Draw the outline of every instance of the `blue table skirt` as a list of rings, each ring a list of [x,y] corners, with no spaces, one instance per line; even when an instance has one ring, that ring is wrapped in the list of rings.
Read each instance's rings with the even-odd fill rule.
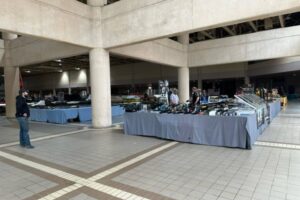
[[[268,104],[270,108],[270,120],[272,121],[278,114],[281,110],[281,104],[280,100],[276,100],[275,102],[269,103]]]
[[[81,107],[77,108],[57,109],[33,109],[35,108],[30,109],[31,113],[31,121],[48,122],[52,123],[65,124],[70,119],[74,119],[78,117],[79,117],[80,122],[92,121],[92,111],[91,107]],[[117,106],[112,106],[112,116],[118,116],[123,115],[125,111],[124,111],[123,107]]]
[[[30,109],[30,117],[32,121],[47,122],[48,119],[47,114],[47,109]]]
[[[248,116],[234,117],[212,116],[207,116],[176,114],[161,114],[141,112],[135,113],[125,113],[124,118],[124,128],[125,134],[132,135],[138,135],[151,136],[183,142],[185,142],[218,146],[235,147],[247,149],[251,149],[252,146],[261,132],[264,128],[257,128],[256,114],[253,114]]]
[[[76,108],[72,108],[68,109],[59,109],[47,110],[48,123],[49,122],[51,123],[64,124],[68,122],[68,119],[74,119],[78,117],[78,109]]]
[[[79,109],[78,107],[79,117],[79,121],[82,122],[91,121],[92,119],[92,111],[91,107],[80,107]]]

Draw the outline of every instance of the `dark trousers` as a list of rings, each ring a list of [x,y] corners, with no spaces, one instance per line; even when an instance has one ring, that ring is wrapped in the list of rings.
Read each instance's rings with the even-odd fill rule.
[[[19,135],[20,145],[23,146],[31,146],[29,134],[28,135],[29,130],[28,119],[27,117],[17,117],[18,123],[19,121],[20,131]]]

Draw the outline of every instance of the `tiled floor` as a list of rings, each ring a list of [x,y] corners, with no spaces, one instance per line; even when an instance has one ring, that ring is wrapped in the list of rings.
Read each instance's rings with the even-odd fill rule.
[[[189,200],[300,200],[300,103],[292,103],[275,118],[271,124],[259,138],[252,150],[246,150],[179,143],[147,137],[125,136],[120,128],[102,129],[103,130],[84,129],[80,126],[67,125],[63,126],[58,125],[31,123],[31,134],[36,148],[30,150],[22,148],[17,145],[18,131],[15,121],[0,118],[0,171],[0,200],[25,199],[29,200],[38,199],[49,200],[54,199],[91,200],[98,199],[111,200],[118,199],[141,200],[151,199],[156,200],[168,199]]]

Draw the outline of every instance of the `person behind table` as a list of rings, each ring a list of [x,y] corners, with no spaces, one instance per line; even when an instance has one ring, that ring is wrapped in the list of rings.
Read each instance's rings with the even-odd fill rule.
[[[19,91],[19,95],[16,98],[16,117],[20,127],[19,138],[20,142],[20,146],[31,149],[32,148],[34,148],[35,147],[31,145],[29,134],[28,135],[29,130],[28,119],[30,116],[30,111],[28,106],[26,102],[26,98],[28,95],[28,90],[22,89]]]
[[[202,94],[200,98],[200,101],[203,102],[207,103],[208,101],[208,96],[206,90],[204,90],[203,89]]]
[[[197,106],[195,105],[200,104],[200,99],[198,91],[198,88],[197,87],[193,87],[192,90],[192,95],[191,102],[193,106]]]
[[[172,93],[170,97],[170,104],[173,105],[178,105],[179,103],[179,101],[178,92],[176,88],[175,87],[172,91]]]

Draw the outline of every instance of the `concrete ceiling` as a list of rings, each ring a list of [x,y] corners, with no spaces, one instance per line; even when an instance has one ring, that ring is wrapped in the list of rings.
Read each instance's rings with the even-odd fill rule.
[[[250,21],[242,23],[232,25],[224,27],[220,27],[203,31],[190,33],[190,44],[198,42],[229,37],[246,34],[269,30],[280,28],[295,26],[300,25],[300,12],[295,12],[297,13],[292,13],[269,18],[262,19],[254,21]],[[170,39],[177,40],[175,36]]]

